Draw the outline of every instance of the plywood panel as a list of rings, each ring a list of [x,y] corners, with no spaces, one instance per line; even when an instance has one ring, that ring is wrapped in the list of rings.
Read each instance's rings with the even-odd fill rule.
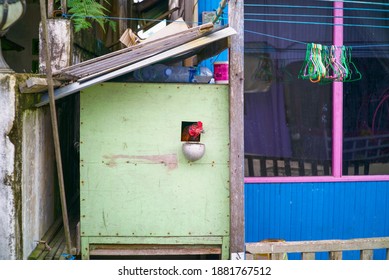
[[[223,85],[163,84],[132,84],[110,83],[92,87],[81,93],[81,135],[80,139],[81,185],[81,236],[220,236],[229,234],[229,130],[228,107],[228,87]],[[198,161],[190,163],[184,157],[181,151],[181,121],[203,121],[205,132],[201,137],[201,142],[206,145],[206,152],[203,158]]]

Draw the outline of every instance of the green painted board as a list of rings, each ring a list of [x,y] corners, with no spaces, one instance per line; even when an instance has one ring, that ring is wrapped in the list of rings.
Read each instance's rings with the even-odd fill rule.
[[[102,236],[134,237],[193,236],[229,236],[229,102],[227,85],[174,84],[116,83],[105,83],[85,89],[80,95],[80,124],[81,235],[85,237]],[[199,121],[203,122],[205,133],[201,135],[201,142],[207,146],[204,157],[195,162],[188,162],[183,155],[181,149],[181,121]]]

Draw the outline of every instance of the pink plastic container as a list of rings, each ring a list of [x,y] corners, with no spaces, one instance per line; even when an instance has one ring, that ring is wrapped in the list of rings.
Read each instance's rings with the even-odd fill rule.
[[[229,64],[226,60],[225,62],[215,62],[214,65],[214,77],[215,83],[222,84],[227,84],[229,80]]]

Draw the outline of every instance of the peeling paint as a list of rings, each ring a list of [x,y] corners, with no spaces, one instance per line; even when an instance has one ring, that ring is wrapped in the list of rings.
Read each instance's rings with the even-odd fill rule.
[[[15,93],[14,89],[15,83],[15,78],[11,75],[0,75],[0,110],[1,114],[0,123],[0,203],[0,259],[14,259],[17,257],[16,248],[16,241],[15,237],[16,233],[15,224],[15,218],[16,214],[14,192],[13,187],[12,189],[14,178],[14,161],[15,147],[9,136],[11,130],[15,119]]]
[[[164,155],[146,155],[142,156],[120,155],[106,155],[102,157],[109,162],[105,163],[110,167],[116,167],[117,165],[117,161],[121,159],[128,160],[135,164],[140,163],[161,164],[165,165],[168,169],[169,170],[173,170],[177,168],[178,166],[178,159],[176,154],[168,154]]]

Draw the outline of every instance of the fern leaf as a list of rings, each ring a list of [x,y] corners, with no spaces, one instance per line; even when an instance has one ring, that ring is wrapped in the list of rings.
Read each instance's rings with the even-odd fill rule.
[[[83,29],[87,29],[92,27],[91,21],[96,21],[105,32],[105,23],[108,22],[109,26],[113,27],[112,21],[106,19],[106,12],[109,12],[109,10],[95,0],[68,0],[68,4],[69,10],[67,11],[71,14],[71,19],[72,19],[75,27],[75,31],[78,32]],[[104,0],[105,2],[109,4],[109,0]]]

